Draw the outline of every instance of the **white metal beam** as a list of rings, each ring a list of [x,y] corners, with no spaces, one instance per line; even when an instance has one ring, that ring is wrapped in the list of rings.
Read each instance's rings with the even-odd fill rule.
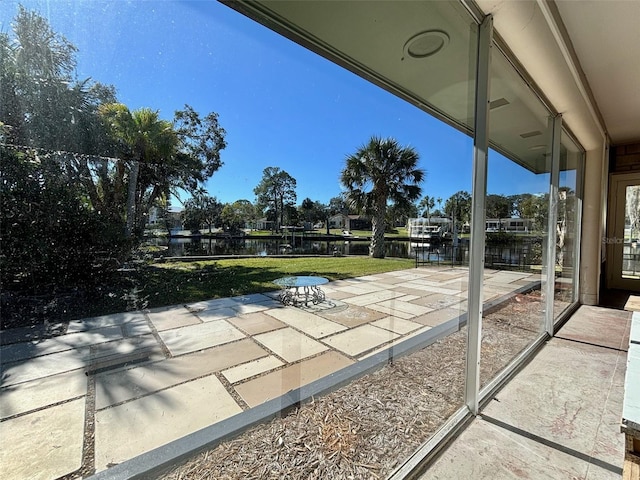
[[[549,190],[547,235],[546,254],[544,260],[543,269],[545,300],[545,330],[549,336],[553,336],[554,330],[554,307],[555,285],[556,244],[557,242],[556,236],[558,213],[557,209],[558,205],[559,170],[560,156],[560,142],[562,127],[562,115],[557,115],[549,118],[549,123],[550,141],[548,147],[551,157],[551,170]]]
[[[485,238],[485,205],[487,186],[489,130],[490,73],[493,26],[493,16],[485,17],[479,29],[478,40],[477,73],[475,115],[475,128],[473,162],[471,236],[469,268],[467,343],[465,394],[465,402],[472,414],[477,415],[479,410],[480,364],[482,317]]]

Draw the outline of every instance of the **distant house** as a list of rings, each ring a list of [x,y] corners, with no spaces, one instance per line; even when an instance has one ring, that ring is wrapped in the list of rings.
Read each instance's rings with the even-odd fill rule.
[[[416,225],[420,224],[429,225],[437,225],[443,227],[444,232],[451,229],[452,220],[450,218],[437,216],[431,216],[428,218],[424,217],[416,218],[411,218],[407,219],[406,227],[409,228],[410,225]]]
[[[255,226],[256,230],[272,230],[274,225],[274,222],[266,219],[267,218],[262,218],[260,219],[259,219],[255,222]]]
[[[171,207],[168,213],[168,218],[164,218],[163,210],[157,207],[151,207],[148,213],[147,220],[147,225],[155,227],[167,227],[171,229],[182,229],[182,209]]]
[[[370,218],[358,215],[348,215],[348,224],[346,228],[348,230],[371,230],[372,224]]]
[[[349,230],[370,230],[372,227],[370,218],[358,215],[353,215],[337,214],[329,217],[329,227],[334,229]]]
[[[329,224],[329,228],[336,229],[348,229],[346,225],[347,225],[348,221],[348,216],[343,214],[337,214],[332,216],[328,220]]]
[[[497,232],[501,231],[510,232],[530,232],[533,223],[531,219],[523,218],[503,218],[501,219],[486,219],[486,232]]]

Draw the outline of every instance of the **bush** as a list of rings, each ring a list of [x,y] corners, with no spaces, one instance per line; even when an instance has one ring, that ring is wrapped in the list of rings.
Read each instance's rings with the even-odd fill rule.
[[[486,233],[486,245],[506,245],[511,244],[515,242],[516,238],[515,234],[503,231],[498,232],[490,232]]]
[[[80,182],[74,181],[66,172],[64,165],[51,158],[40,158],[34,153],[17,152],[0,146],[2,161],[0,189],[0,206],[2,213],[0,228],[0,240],[2,247],[0,254],[0,284],[3,294],[2,320],[5,325],[8,318],[18,315],[16,309],[7,304],[8,299],[17,302],[20,297],[38,297],[49,303],[57,296],[67,294],[71,291],[86,290],[100,283],[117,268],[130,250],[130,246],[123,236],[124,224],[94,210],[83,193]]]

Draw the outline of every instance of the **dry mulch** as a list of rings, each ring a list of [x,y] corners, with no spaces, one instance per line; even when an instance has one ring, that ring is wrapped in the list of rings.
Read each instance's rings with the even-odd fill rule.
[[[394,360],[382,368],[320,398],[316,398],[270,421],[247,430],[238,436],[196,456],[162,477],[167,480],[220,479],[374,479],[385,478],[435,432],[463,404],[466,336],[466,327],[422,350],[405,357]],[[538,291],[525,295],[518,295],[495,310],[486,314],[483,320],[481,383],[485,384],[537,336],[543,325],[543,305]]]

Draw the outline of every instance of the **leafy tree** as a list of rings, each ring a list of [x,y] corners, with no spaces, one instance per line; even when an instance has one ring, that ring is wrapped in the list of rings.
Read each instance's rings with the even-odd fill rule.
[[[158,219],[162,222],[169,235],[171,234],[171,230],[174,226],[172,221],[170,196],[163,194],[155,201],[154,206],[156,209]]]
[[[485,208],[486,210],[486,218],[495,218],[499,219],[504,218],[510,218],[513,210],[513,203],[510,198],[503,195],[495,194],[488,194],[486,198]]]
[[[20,7],[9,32],[0,34],[0,136],[2,140],[2,221],[2,281],[21,292],[31,288],[45,294],[59,288],[88,287],[87,278],[105,280],[103,273],[123,261],[132,244],[124,238],[125,221],[129,221],[129,229],[141,233],[144,227],[148,210],[157,201],[168,198],[172,189],[179,188],[194,191],[221,166],[220,152],[225,146],[224,133],[214,112],[203,118],[190,107],[176,113],[172,123],[159,119],[157,113],[148,109],[133,112],[116,103],[115,88],[88,80],[78,80],[74,77],[77,49],[68,40],[52,31],[44,17]],[[20,280],[9,281],[5,273]]]
[[[31,306],[44,304],[35,320],[56,320],[53,310],[59,307],[58,295],[74,292],[80,287],[84,290],[106,280],[109,273],[119,266],[124,253],[129,247],[122,235],[122,225],[114,224],[108,217],[93,209],[80,186],[70,180],[70,174],[55,155],[38,153],[34,150],[21,152],[0,145],[2,164],[0,175],[0,242],[2,246],[0,253],[0,282],[3,293],[3,304],[0,310],[3,321],[18,321],[16,325],[30,323],[34,312],[22,310],[16,303],[5,303],[16,295]]]
[[[407,225],[409,218],[416,218],[418,215],[418,207],[415,203],[399,204],[394,204],[388,205],[387,214],[387,222],[388,226]]]
[[[99,154],[106,140],[97,112],[98,104],[115,101],[115,91],[113,87],[93,82],[88,79],[77,81],[73,76],[76,65],[76,47],[62,36],[52,31],[45,18],[33,11],[27,11],[21,5],[13,23],[13,37],[8,33],[0,33],[0,119],[8,128],[7,140],[15,144],[31,146],[47,149]]]
[[[89,165],[109,160],[99,156],[110,144],[98,112],[100,103],[115,101],[115,89],[87,80],[74,79],[76,48],[68,40],[52,31],[44,17],[20,7],[9,32],[0,33],[0,120],[2,143],[1,152],[2,251],[1,255],[3,291],[17,292],[18,296],[38,294],[25,301],[37,303],[48,302],[58,305],[57,292],[85,290],[98,281],[106,281],[108,273],[121,263],[129,246],[122,236],[123,223],[92,203],[86,185],[92,184],[96,177]],[[3,316],[20,311],[13,306],[1,309]]]
[[[403,147],[393,138],[384,139],[374,136],[354,153],[346,158],[346,164],[341,174],[341,182],[347,193],[347,201],[359,211],[372,216],[372,237],[370,249],[370,255],[375,258],[385,258],[384,238],[387,204],[390,201],[402,208],[418,199],[421,193],[420,183],[424,176],[424,171],[417,167],[419,156],[416,150],[410,147]]]
[[[196,192],[193,197],[184,202],[184,211],[185,227],[192,230],[200,230],[203,224],[207,226],[210,234],[212,227],[219,222],[223,206],[219,203],[215,197],[212,197],[203,192]]]
[[[511,215],[516,217],[523,218],[527,218],[523,211],[523,207],[528,199],[532,197],[532,194],[528,193],[523,193],[509,196],[508,199],[511,203],[512,207]]]
[[[548,194],[542,194],[538,195],[534,195],[528,196],[521,201],[519,205],[519,209],[521,213],[521,218],[527,218],[532,220],[532,230],[539,232],[544,232],[547,228],[547,223],[549,207],[549,198]]]
[[[340,213],[347,214],[349,213],[349,209],[344,193],[332,198],[329,201],[328,207],[331,214],[336,214]]]
[[[238,231],[244,228],[247,224],[255,226],[255,222],[257,218],[256,210],[253,204],[249,200],[241,199],[229,204],[225,204],[221,213],[221,222],[224,229],[230,231]]]
[[[300,215],[304,221],[314,224],[318,222],[326,219],[328,207],[320,202],[313,201],[309,198],[305,198],[299,208],[300,212]]]
[[[159,118],[159,112],[146,108],[131,112],[124,104],[107,104],[100,107],[101,114],[116,145],[115,153],[118,157],[114,167],[104,166],[99,172],[100,190],[96,184],[92,190],[92,201],[110,205],[117,215],[126,213],[128,233],[136,232],[139,236],[143,229],[147,213],[157,199],[181,188],[195,195],[201,185],[221,167],[220,151],[227,146],[224,140],[225,131],[219,126],[217,114],[211,113],[203,119],[187,104],[184,110],[176,111],[173,123]],[[124,205],[124,184],[128,184],[126,209]],[[99,190],[108,194],[100,196]]]
[[[444,210],[447,216],[452,217],[456,222],[465,223],[469,222],[471,217],[471,195],[466,191],[458,191],[446,200]]]
[[[296,226],[300,223],[300,219],[298,210],[295,205],[291,204],[286,204],[284,207],[284,217],[286,225]]]
[[[259,208],[271,210],[276,223],[275,230],[279,232],[280,226],[284,224],[285,206],[294,206],[297,198],[295,190],[296,188],[296,180],[285,171],[277,167],[268,167],[263,170],[263,176],[261,181],[254,190]]]

